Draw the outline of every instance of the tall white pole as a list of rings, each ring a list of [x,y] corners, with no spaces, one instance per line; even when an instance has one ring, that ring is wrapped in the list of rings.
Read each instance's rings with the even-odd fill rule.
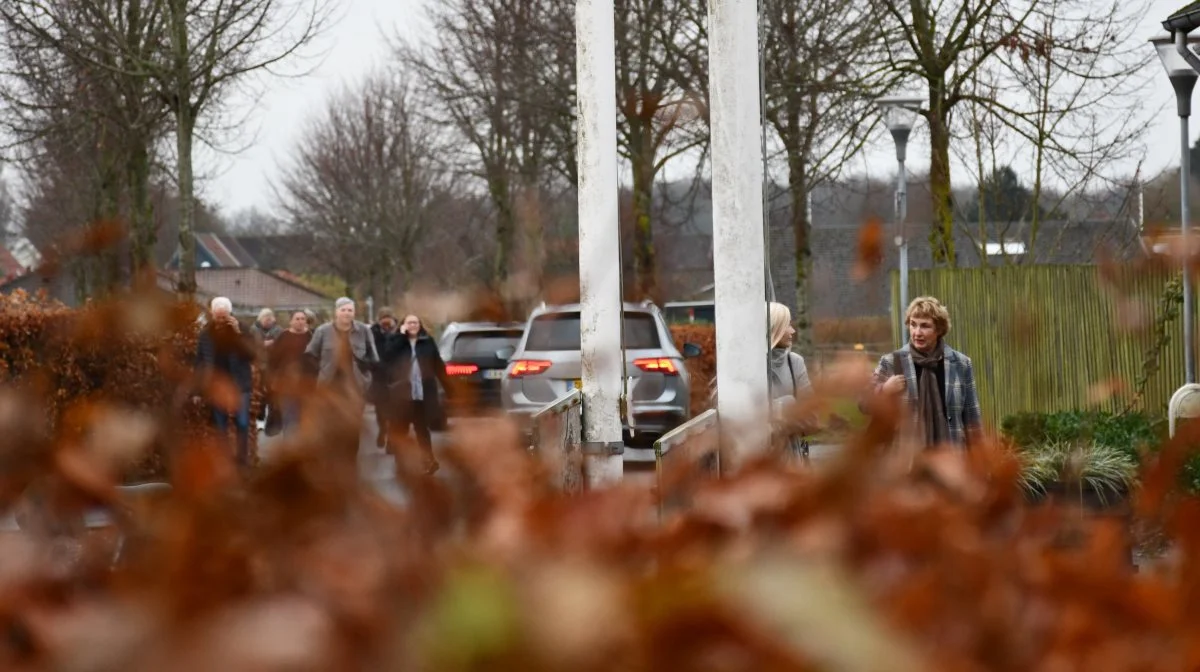
[[[765,451],[769,442],[769,402],[767,372],[768,334],[764,264],[764,231],[762,147],[759,136],[761,118],[758,61],[758,25],[756,0],[709,0],[710,101],[713,196],[713,243],[715,287],[718,410],[724,443],[736,466],[743,458]]]
[[[1190,217],[1189,189],[1190,179],[1189,115],[1180,114],[1180,140],[1181,158],[1180,181],[1181,207],[1181,240],[1184,253],[1184,260],[1182,282],[1182,307],[1185,384],[1194,384],[1196,380],[1196,371],[1194,359],[1194,334],[1192,314],[1191,247],[1189,239]]]
[[[623,444],[620,402],[623,385],[623,363],[621,359],[622,295],[618,209],[618,176],[616,118],[614,0],[578,0],[576,4],[578,125],[577,133],[579,252],[583,405],[583,439],[589,486],[594,487],[621,480],[623,471]]]

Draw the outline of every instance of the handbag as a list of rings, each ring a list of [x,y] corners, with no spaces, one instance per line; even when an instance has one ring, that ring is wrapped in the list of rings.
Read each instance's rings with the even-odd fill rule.
[[[789,437],[789,443],[794,453],[806,464],[810,463],[810,445],[805,436],[801,435]],[[787,358],[789,373],[793,389],[793,399],[795,399],[798,391],[796,387],[794,369],[790,351]]]

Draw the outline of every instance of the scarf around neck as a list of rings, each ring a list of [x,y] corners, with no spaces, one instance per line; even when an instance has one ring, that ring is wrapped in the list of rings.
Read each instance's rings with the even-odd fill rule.
[[[938,366],[944,363],[944,347],[940,338],[934,349],[928,353],[922,353],[913,348],[910,353],[916,371],[918,392],[918,415],[927,447],[950,441],[950,435],[944,400],[938,384]]]

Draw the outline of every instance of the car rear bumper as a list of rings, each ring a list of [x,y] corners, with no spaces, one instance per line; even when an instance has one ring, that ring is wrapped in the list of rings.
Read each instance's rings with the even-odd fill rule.
[[[502,406],[502,393],[500,381],[489,379],[452,379],[451,384],[454,395],[446,400],[447,412],[451,415],[467,415],[475,413],[499,410]]]
[[[623,440],[630,445],[652,444],[658,438],[687,421],[687,410],[676,406],[647,404],[643,405],[635,403],[632,407],[632,421],[623,424]],[[532,416],[545,406],[541,404],[511,405],[506,410],[509,416],[528,432],[532,425]]]

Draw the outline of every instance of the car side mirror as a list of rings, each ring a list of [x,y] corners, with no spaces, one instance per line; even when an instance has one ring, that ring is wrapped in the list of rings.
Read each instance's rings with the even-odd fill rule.
[[[693,343],[684,343],[682,350],[683,357],[689,359],[699,357],[703,354],[703,349],[699,346]]]
[[[511,346],[506,346],[497,350],[495,354],[498,359],[509,362],[515,353],[515,348]]]

